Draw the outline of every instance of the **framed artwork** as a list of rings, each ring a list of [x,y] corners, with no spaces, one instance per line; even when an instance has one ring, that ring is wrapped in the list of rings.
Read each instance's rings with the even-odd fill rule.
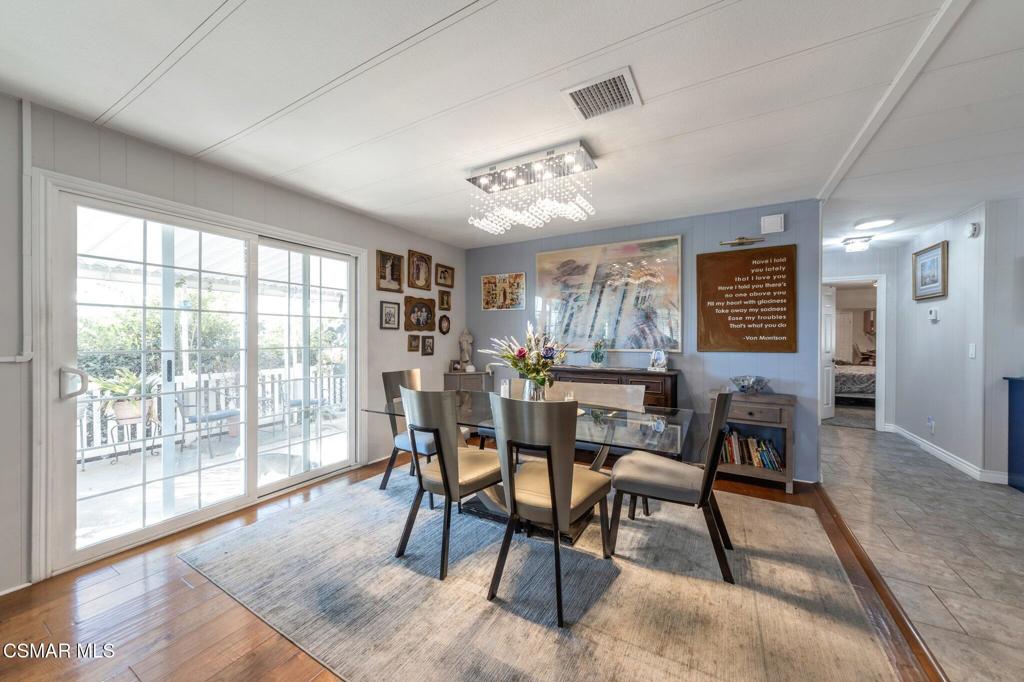
[[[409,261],[408,264],[408,287],[416,289],[431,290],[431,280],[432,258],[430,255],[415,251],[409,249],[408,254]]]
[[[922,300],[945,297],[948,292],[948,246],[949,242],[945,240],[913,253],[913,300]]]
[[[481,302],[482,310],[525,310],[526,296],[525,272],[511,273],[485,275],[481,277]]]
[[[460,360],[451,360],[450,365],[449,372],[452,373],[462,372],[462,364]]]
[[[443,335],[447,335],[450,331],[450,318],[446,315],[441,315],[438,320],[438,328],[439,332]]]
[[[454,267],[443,265],[439,263],[435,265],[435,284],[440,287],[444,287],[453,288],[455,281],[455,271]]]
[[[407,340],[407,352],[419,352],[420,348],[420,335],[410,334]]]
[[[451,311],[451,291],[439,290],[438,295],[438,309],[442,311]]]
[[[421,298],[405,296],[405,330],[415,332],[434,331],[436,322],[435,303],[434,299]]]
[[[379,327],[383,330],[396,330],[400,329],[400,305],[398,302],[386,301],[380,301],[380,318]]]
[[[424,356],[432,356],[434,353],[434,336],[423,336],[421,344],[421,354]]]
[[[403,277],[404,259],[402,255],[376,250],[376,290],[398,293],[404,292],[402,281]]]
[[[597,340],[603,340],[609,350],[648,351],[656,350],[681,351],[681,247],[678,235],[645,240],[588,246],[556,251],[537,253],[536,260],[538,309],[535,314],[544,331],[554,339],[573,349],[590,349]]]

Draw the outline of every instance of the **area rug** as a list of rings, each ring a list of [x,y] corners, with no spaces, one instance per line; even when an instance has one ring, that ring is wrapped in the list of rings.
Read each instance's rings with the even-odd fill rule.
[[[810,509],[725,493],[718,497],[736,550],[729,552],[736,585],[722,582],[701,513],[691,509],[652,502],[652,515],[631,521],[623,513],[615,559],[602,560],[599,528],[594,523],[562,557],[566,628],[555,624],[552,546],[550,539],[515,536],[496,601],[485,599],[504,527],[466,514],[453,516],[449,578],[437,580],[442,512],[422,507],[404,559],[393,557],[413,494],[413,478],[396,474],[385,492],[377,489],[378,480],[332,487],[315,499],[195,547],[180,556],[268,624],[345,680],[356,682],[384,680],[766,680],[897,680],[816,514]]]

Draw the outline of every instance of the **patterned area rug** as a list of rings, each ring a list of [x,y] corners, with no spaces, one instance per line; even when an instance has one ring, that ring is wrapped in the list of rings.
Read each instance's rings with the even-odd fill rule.
[[[341,677],[352,682],[379,680],[823,680],[860,682],[897,679],[814,511],[806,508],[722,493],[720,503],[736,549],[729,554],[737,585],[722,582],[701,513],[652,501],[652,516],[629,521],[624,509],[615,559],[602,560],[599,527],[592,523],[574,547],[562,552],[566,628],[555,625],[552,547],[550,539],[515,536],[496,601],[485,598],[504,527],[466,514],[453,516],[449,578],[437,580],[442,512],[422,507],[404,559],[393,556],[413,494],[413,478],[396,474],[387,491],[378,491],[376,479],[329,489],[316,499],[191,549],[180,556],[266,622]]]

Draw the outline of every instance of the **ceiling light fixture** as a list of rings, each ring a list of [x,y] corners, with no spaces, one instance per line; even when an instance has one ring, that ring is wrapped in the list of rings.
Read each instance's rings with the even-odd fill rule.
[[[468,223],[492,234],[502,234],[516,225],[538,228],[557,218],[565,218],[576,222],[585,220],[596,213],[590,201],[590,183],[587,171],[597,168],[592,157],[580,141],[572,143],[534,153],[472,171],[467,180],[484,193],[473,195]]]
[[[842,243],[845,247],[845,251],[849,253],[867,251],[872,238],[871,236],[862,236],[858,237],[851,237],[844,239]]]
[[[854,229],[863,230],[881,228],[887,227],[895,223],[895,220],[890,218],[883,218],[879,219],[866,219],[855,222]]]

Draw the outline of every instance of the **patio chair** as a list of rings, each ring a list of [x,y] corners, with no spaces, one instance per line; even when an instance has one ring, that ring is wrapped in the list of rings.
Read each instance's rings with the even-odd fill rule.
[[[222,427],[230,418],[238,419],[241,412],[237,409],[231,408],[209,411],[202,411],[199,405],[199,390],[188,390],[179,394],[175,401],[179,411],[182,416],[184,426],[193,425],[198,426],[199,438],[203,437],[204,428],[208,433],[206,440],[209,459],[214,457],[209,432],[214,425],[218,426],[218,437],[223,438],[223,431]]]

